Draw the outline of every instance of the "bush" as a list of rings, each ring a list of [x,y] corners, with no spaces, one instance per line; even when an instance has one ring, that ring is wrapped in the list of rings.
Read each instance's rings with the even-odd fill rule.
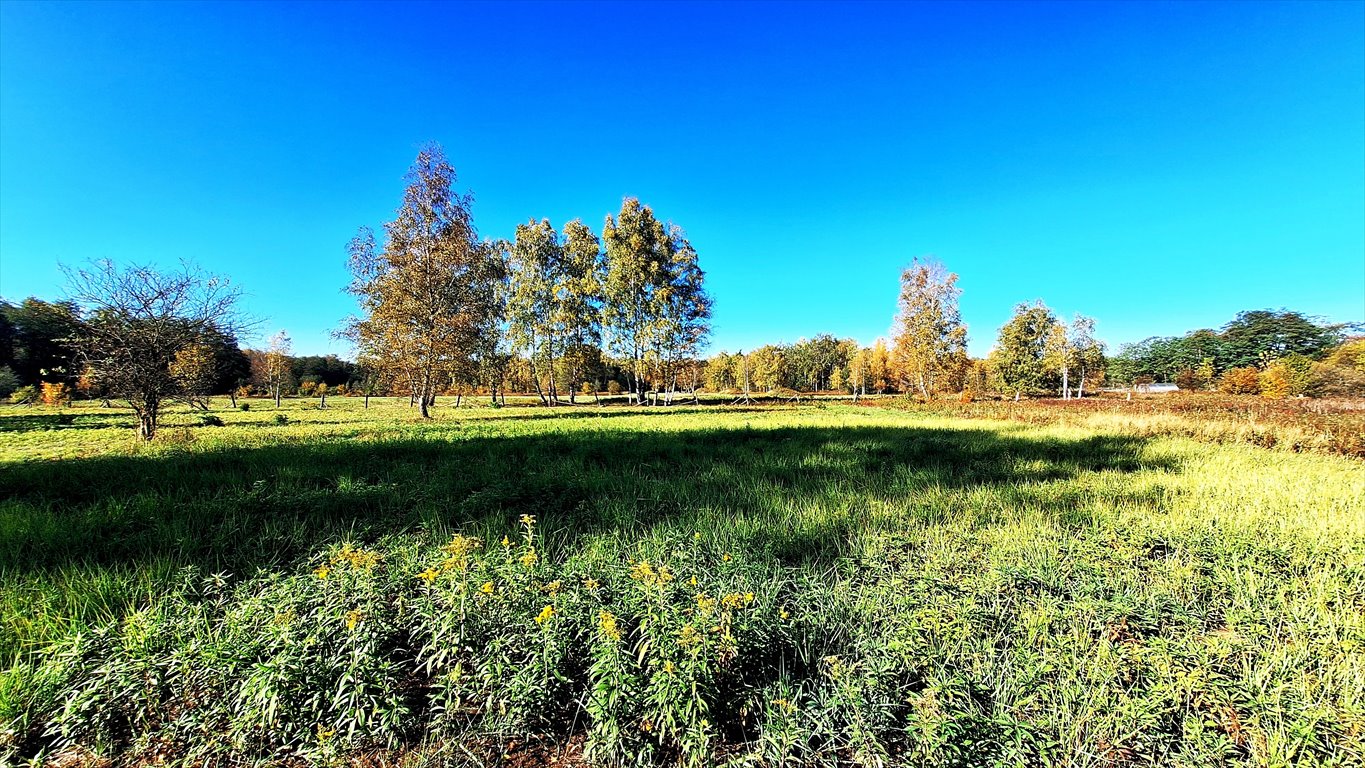
[[[281,413],[276,413],[273,420],[276,425],[286,425],[290,423],[290,419],[286,415]]]
[[[18,388],[11,393],[8,400],[12,404],[25,404],[35,402],[38,396],[36,388],[30,385],[26,385]]]
[[[202,414],[200,417],[200,422],[201,426],[205,426],[220,427],[225,425],[221,418],[214,414]]]
[[[42,382],[41,387],[41,393],[40,398],[43,404],[51,406],[63,406],[68,405],[71,401],[72,396],[70,387],[63,383]]]
[[[1260,371],[1254,367],[1248,366],[1239,368],[1232,368],[1225,372],[1219,382],[1218,389],[1227,394],[1260,394]]]
[[[243,402],[238,406],[240,411],[246,412],[251,410],[251,404],[247,402]]]
[[[613,380],[608,383],[607,392],[612,395],[618,395],[622,393],[623,389],[621,385],[618,381]]]
[[[1308,393],[1316,397],[1338,397],[1365,396],[1365,371],[1349,366],[1323,362],[1314,364],[1309,375]]]

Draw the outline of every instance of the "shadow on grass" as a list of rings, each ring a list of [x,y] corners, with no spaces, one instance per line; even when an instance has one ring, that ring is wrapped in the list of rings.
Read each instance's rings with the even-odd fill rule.
[[[1084,489],[1056,483],[1094,472],[1173,469],[1170,463],[1143,457],[1143,439],[1124,435],[1065,440],[991,431],[867,426],[672,431],[591,431],[506,437],[442,434],[440,438],[324,439],[312,443],[38,462],[0,467],[0,574],[38,573],[67,565],[132,565],[157,559],[240,573],[289,563],[343,537],[372,539],[391,533],[428,530],[442,537],[459,528],[495,539],[515,529],[519,514],[536,514],[553,547],[570,545],[579,535],[616,532],[637,537],[657,528],[708,531],[783,560],[817,560],[834,555],[858,532],[984,514],[953,491],[988,490],[995,514],[1026,508],[1076,526],[1090,523]]]

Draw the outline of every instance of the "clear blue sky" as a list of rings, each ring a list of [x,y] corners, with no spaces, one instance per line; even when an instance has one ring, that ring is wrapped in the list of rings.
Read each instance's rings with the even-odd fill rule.
[[[899,270],[915,256],[934,255],[959,274],[973,354],[984,354],[1016,302],[1041,298],[1060,313],[1090,313],[1111,344],[1222,324],[1240,309],[1289,307],[1339,321],[1365,321],[1365,4],[1358,2],[1099,4],[534,3],[521,5],[32,3],[0,2],[0,296],[58,298],[62,280],[55,264],[99,257],[170,265],[185,256],[237,280],[267,331],[287,327],[299,353],[346,352],[328,333],[354,306],[345,293],[344,245],[359,225],[380,226],[401,200],[401,178],[423,141],[440,141],[476,200],[475,222],[485,236],[508,236],[520,220],[582,218],[595,228],[630,195],[684,227],[699,252],[716,302],[714,348],[735,349],[829,332],[867,342],[887,332],[894,312]]]

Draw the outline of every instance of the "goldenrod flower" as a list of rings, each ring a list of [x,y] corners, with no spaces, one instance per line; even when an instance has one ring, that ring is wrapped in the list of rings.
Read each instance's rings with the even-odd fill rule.
[[[722,557],[722,561],[729,562],[733,559],[730,553],[726,552]]]
[[[418,574],[418,578],[422,579],[429,583],[434,582],[439,577],[440,572],[433,568],[429,568]]]
[[[599,581],[593,578],[586,578],[583,583],[584,587],[589,590],[593,590],[597,589],[600,585]]]
[[[335,735],[336,731],[335,729],[325,729],[320,723],[317,727],[316,733],[317,739],[319,743],[324,743],[331,739]]]
[[[609,611],[603,610],[599,612],[599,625],[604,635],[613,640],[618,641],[622,639],[622,633],[620,629],[616,617]]]
[[[536,521],[535,515],[524,514],[520,516],[520,523],[528,528],[533,527]]]
[[[483,594],[490,595],[494,594],[494,583],[491,581],[487,581],[481,586],[480,590]]]
[[[528,569],[532,567],[536,564],[538,558],[535,550],[532,546],[520,559],[521,564]]]
[[[679,631],[679,645],[686,647],[697,645],[701,642],[701,636],[692,624],[688,623]]]
[[[675,671],[675,667],[674,662],[670,660],[666,660],[664,666],[664,673],[672,675]]]
[[[331,569],[326,566],[321,566],[314,571],[314,575],[321,580],[326,580],[331,573]]]
[[[554,614],[554,608],[550,605],[546,605],[537,616],[535,619],[536,623],[542,625],[550,619]]]
[[[363,616],[362,612],[357,609],[353,609],[347,613],[345,617],[346,625],[348,630],[354,630],[357,624],[362,620]]]
[[[505,535],[501,540],[501,544],[505,549],[511,547],[511,542],[509,538]]]
[[[704,613],[708,612],[715,607],[717,601],[714,599],[709,597],[703,593],[697,593],[696,598],[697,606],[698,610]]]

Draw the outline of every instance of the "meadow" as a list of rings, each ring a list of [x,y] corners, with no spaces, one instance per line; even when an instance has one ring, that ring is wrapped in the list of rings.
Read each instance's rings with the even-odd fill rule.
[[[1365,470],[1350,449],[1350,414],[1319,424],[1213,428],[1207,413],[1095,404],[1049,418],[995,405],[911,406],[899,401],[700,406],[438,407],[425,423],[402,401],[337,398],[234,409],[216,398],[213,427],[200,412],[172,411],[156,442],[139,444],[126,411],[98,407],[0,409],[0,764],[384,764],[882,766],[1359,766],[1365,764]]]

